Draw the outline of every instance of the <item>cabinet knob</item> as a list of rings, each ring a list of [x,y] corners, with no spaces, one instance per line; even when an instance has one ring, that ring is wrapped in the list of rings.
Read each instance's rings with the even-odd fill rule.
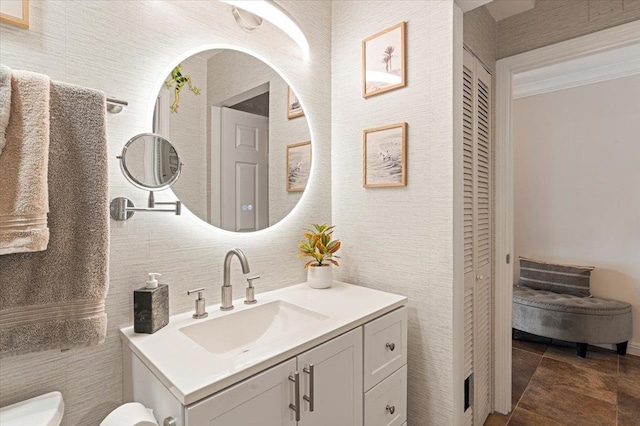
[[[393,415],[395,411],[395,406],[386,405],[388,406],[386,406],[386,410],[389,414]]]
[[[477,280],[483,280],[484,278],[484,276],[482,275],[478,275],[476,276]]]
[[[394,351],[395,347],[395,343],[387,343],[386,346],[389,350]]]
[[[172,417],[168,417],[164,419],[163,426],[177,426],[176,420]]]

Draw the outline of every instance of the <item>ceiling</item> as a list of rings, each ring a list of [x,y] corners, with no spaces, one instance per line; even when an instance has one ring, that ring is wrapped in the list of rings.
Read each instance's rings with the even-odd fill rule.
[[[461,8],[463,12],[466,12],[485,5],[496,22],[514,15],[533,9],[535,6],[535,0],[456,0],[456,4]]]

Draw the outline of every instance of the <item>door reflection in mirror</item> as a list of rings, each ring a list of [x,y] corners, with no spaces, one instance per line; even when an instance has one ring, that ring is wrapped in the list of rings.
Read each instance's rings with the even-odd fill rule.
[[[214,49],[201,52],[181,61],[183,74],[189,75],[193,84],[199,88],[201,95],[181,97],[178,113],[170,113],[170,91],[164,86],[160,89],[153,118],[154,131],[166,137],[179,149],[186,167],[179,182],[172,188],[187,208],[203,220],[222,229],[239,232],[249,232],[264,229],[282,220],[295,206],[303,193],[286,191],[289,185],[287,146],[309,140],[310,132],[306,117],[289,118],[289,86],[277,72],[260,60],[249,54],[229,49]],[[169,76],[162,76],[163,82]]]

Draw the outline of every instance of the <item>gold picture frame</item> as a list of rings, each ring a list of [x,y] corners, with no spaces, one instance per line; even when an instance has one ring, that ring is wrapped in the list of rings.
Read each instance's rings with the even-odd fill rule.
[[[286,177],[286,186],[287,192],[302,192],[306,187],[309,178],[312,158],[311,141],[306,141],[298,143],[287,145],[287,151],[286,168],[287,172]]]
[[[27,29],[29,28],[29,0],[3,0],[0,3],[0,22],[6,23]]]
[[[407,185],[407,122],[369,129],[363,131],[363,187],[367,188],[378,187],[395,187]]]
[[[406,86],[406,76],[405,21],[395,25],[362,40],[362,94],[364,98],[394,90]]]
[[[297,96],[290,86],[288,86],[287,116],[289,120],[297,117],[304,116],[304,112],[300,104]]]

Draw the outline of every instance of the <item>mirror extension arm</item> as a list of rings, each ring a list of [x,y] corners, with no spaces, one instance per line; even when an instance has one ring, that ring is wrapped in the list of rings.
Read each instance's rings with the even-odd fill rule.
[[[155,202],[154,205],[174,205],[174,209],[160,209],[152,207],[144,208],[136,208],[131,200],[125,197],[117,197],[112,200],[110,204],[110,215],[115,220],[122,221],[127,220],[133,216],[135,212],[166,212],[175,213],[175,215],[181,215],[181,201],[169,202]],[[153,193],[151,191],[150,197],[151,199]]]

